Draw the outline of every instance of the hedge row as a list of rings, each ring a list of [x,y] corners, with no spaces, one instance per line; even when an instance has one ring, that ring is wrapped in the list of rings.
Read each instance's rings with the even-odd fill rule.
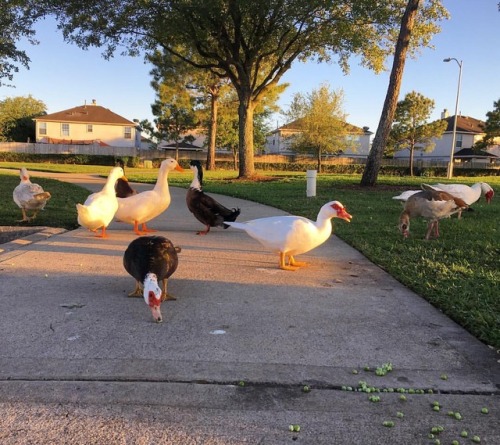
[[[99,155],[62,154],[33,154],[9,152],[0,152],[0,162],[21,162],[67,164],[112,166],[116,164],[117,159],[121,159],[129,167],[138,167],[141,162],[140,157],[119,157]],[[298,162],[292,163],[264,163],[256,161],[255,169],[269,171],[292,171],[303,172],[310,169],[315,169],[315,164]],[[323,173],[350,174],[362,174],[365,167],[365,164],[323,164]],[[459,170],[461,176],[500,176],[500,169],[465,168]],[[424,167],[415,169],[415,175],[425,177],[445,177],[447,172],[444,167]],[[409,168],[401,166],[391,166],[383,165],[380,170],[380,175],[397,176],[409,176]],[[215,161],[217,168],[231,170],[235,166],[232,160]],[[163,159],[152,159],[153,167],[158,168]],[[188,160],[180,160],[183,166],[188,168]]]

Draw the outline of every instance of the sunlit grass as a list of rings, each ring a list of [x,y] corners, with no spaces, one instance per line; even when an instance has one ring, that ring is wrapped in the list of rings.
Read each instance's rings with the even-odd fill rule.
[[[205,172],[204,188],[207,193],[220,193],[273,206],[295,214],[315,219],[319,208],[327,201],[339,199],[353,216],[351,224],[334,221],[334,233],[407,286],[426,299],[487,344],[500,348],[500,227],[500,177],[454,178],[452,182],[471,184],[481,181],[487,182],[495,189],[496,198],[490,206],[482,199],[474,205],[474,212],[465,212],[461,220],[454,217],[440,222],[441,237],[437,240],[424,241],[426,222],[421,220],[412,221],[410,238],[404,241],[397,229],[398,218],[402,208],[400,202],[391,199],[402,190],[419,188],[422,182],[430,183],[443,182],[443,178],[430,178],[380,177],[376,188],[359,187],[360,175],[318,175],[316,198],[306,198],[306,173],[288,172],[257,172],[265,181],[238,180],[235,171],[218,170],[214,172]],[[60,206],[57,218],[49,221],[41,219],[36,222],[43,225],[73,228],[75,220],[74,202],[89,194],[83,190],[80,195],[66,184],[56,193],[63,195],[51,202],[51,210]],[[34,170],[80,172],[107,175],[111,167],[73,166],[50,164],[28,164],[28,169]],[[158,169],[152,170],[127,168],[126,175],[132,181],[155,183]],[[12,225],[12,217],[20,217],[19,209],[12,203],[10,211],[5,214],[3,204],[0,214],[0,225]],[[18,175],[7,181],[0,173],[0,191],[4,196],[11,195],[13,187],[18,183]],[[184,174],[171,175],[171,186],[188,187],[192,178],[189,170]],[[245,221],[244,208],[240,220]],[[0,163],[0,167],[5,167],[7,163]],[[70,215],[65,221],[64,213]],[[19,163],[11,166],[18,168]]]

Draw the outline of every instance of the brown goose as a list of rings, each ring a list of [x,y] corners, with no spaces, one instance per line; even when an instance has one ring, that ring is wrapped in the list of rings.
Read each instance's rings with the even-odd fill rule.
[[[463,200],[443,191],[437,190],[426,184],[422,184],[422,190],[410,196],[404,205],[404,209],[399,218],[399,229],[405,238],[409,237],[410,218],[419,217],[429,220],[427,232],[424,239],[428,240],[432,236],[439,238],[439,220],[469,207]]]

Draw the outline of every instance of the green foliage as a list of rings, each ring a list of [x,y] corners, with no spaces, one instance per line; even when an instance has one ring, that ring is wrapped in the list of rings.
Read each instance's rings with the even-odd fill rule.
[[[486,134],[481,141],[477,142],[474,147],[476,149],[484,149],[491,145],[498,144],[500,137],[500,99],[494,102],[494,109],[486,113],[487,118],[485,123],[484,130]]]
[[[0,141],[15,142],[25,142],[28,140],[35,141],[35,123],[32,119],[46,114],[46,105],[41,101],[34,98],[30,95],[23,97],[15,97],[3,99],[0,103]]]
[[[3,85],[9,85],[2,79],[12,80],[15,72],[16,74],[19,70],[18,64],[28,69],[30,59],[24,50],[19,50],[16,45],[19,40],[26,38],[29,43],[36,44],[39,42],[34,38],[35,34],[33,27],[34,23],[44,15],[45,11],[45,7],[44,2],[32,0],[2,0],[2,6],[0,10],[0,27],[1,31],[0,46],[0,87]]]
[[[410,175],[413,175],[413,162],[415,150],[432,151],[435,145],[433,139],[441,137],[446,128],[447,124],[446,120],[441,120],[429,123],[427,122],[434,108],[434,101],[417,92],[413,91],[405,95],[404,99],[398,102],[395,113],[394,122],[388,140],[388,146],[396,151],[407,149],[410,151]]]
[[[383,69],[385,58],[393,54],[395,34],[399,28],[405,2],[401,0],[375,2],[368,0],[325,2],[321,1],[283,0],[195,0],[172,2],[141,2],[138,8],[136,0],[125,0],[118,3],[111,0],[88,0],[82,9],[80,0],[51,0],[66,38],[82,47],[97,46],[105,47],[105,55],[111,57],[119,46],[135,56],[145,50],[150,55],[159,47],[196,68],[211,71],[215,76],[228,78],[237,92],[239,103],[239,126],[240,176],[249,177],[254,173],[253,156],[253,111],[266,94],[267,90],[277,84],[296,60],[318,58],[323,61],[337,60],[347,72],[349,56],[359,55],[364,65],[379,71]],[[435,23],[448,15],[439,0],[425,2],[419,10],[419,19],[411,40],[413,48],[429,44],[430,38],[440,30]]]
[[[295,95],[289,110],[287,116],[293,120],[299,132],[289,137],[292,138],[291,149],[298,152],[313,153],[317,160],[317,170],[322,172],[322,155],[327,154],[337,154],[349,149],[354,149],[355,145],[353,139],[347,136],[359,133],[345,122],[346,116],[342,109],[343,101],[343,91],[330,91],[329,85],[323,85],[305,96],[299,93]]]

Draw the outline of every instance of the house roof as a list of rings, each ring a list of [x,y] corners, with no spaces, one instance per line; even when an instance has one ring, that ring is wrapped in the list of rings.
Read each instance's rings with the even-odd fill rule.
[[[94,124],[119,125],[128,126],[135,126],[137,124],[99,105],[92,104],[79,106],[65,110],[35,118],[34,121],[45,122],[60,122]]]
[[[301,119],[297,119],[278,128],[272,131],[271,134],[272,134],[284,131],[295,132],[301,132]],[[369,134],[374,134],[369,131],[368,127],[361,128],[345,122],[346,126],[347,126],[348,130],[354,133],[362,133],[366,135]]]
[[[474,150],[471,148],[464,148],[455,153],[454,156],[456,158],[468,159],[475,158],[497,158],[499,157],[491,153],[481,150]],[[458,127],[458,122],[457,125]]]
[[[459,115],[457,121],[457,132],[468,133],[481,134],[485,132],[484,127],[485,123],[482,121],[471,117]],[[445,132],[452,132],[453,130],[454,120],[455,116],[450,116],[445,119],[448,124]]]
[[[165,145],[161,144],[158,148],[167,149],[174,149],[178,147],[180,149],[201,150],[202,148],[198,146],[185,141],[181,141],[177,143],[173,142],[172,142]]]

